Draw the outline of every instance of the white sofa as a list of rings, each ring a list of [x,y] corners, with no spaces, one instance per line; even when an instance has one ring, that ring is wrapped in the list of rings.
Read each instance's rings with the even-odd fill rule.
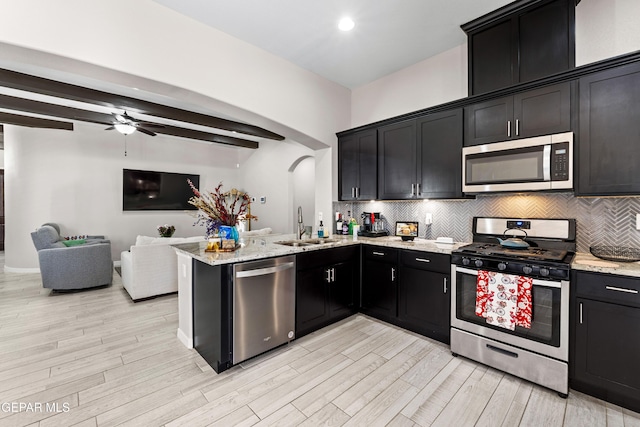
[[[159,238],[144,236],[138,236],[135,245],[131,246],[130,250],[121,252],[121,273],[123,286],[134,301],[159,295],[176,292],[178,291],[178,277],[177,256],[175,250],[169,245],[173,244],[204,241],[204,236],[199,236],[184,238]]]

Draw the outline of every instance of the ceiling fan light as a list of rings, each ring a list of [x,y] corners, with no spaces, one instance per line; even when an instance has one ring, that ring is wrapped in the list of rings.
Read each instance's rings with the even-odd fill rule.
[[[136,127],[132,125],[128,124],[121,123],[117,124],[114,124],[115,129],[119,132],[124,135],[129,135],[136,131]]]

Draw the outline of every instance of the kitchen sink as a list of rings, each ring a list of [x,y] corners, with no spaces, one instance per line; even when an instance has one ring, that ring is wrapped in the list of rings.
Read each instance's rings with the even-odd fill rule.
[[[318,245],[333,243],[339,242],[341,240],[335,239],[316,238],[318,239],[294,240],[274,242],[277,244],[295,247],[302,247]]]

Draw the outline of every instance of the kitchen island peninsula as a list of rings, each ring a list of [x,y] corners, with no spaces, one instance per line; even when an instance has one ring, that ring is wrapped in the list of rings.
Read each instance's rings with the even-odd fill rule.
[[[295,263],[298,255],[304,255],[307,260],[316,253],[320,261],[326,258],[327,268],[320,268],[320,284],[327,283],[353,287],[353,302],[339,312],[344,317],[360,311],[360,246],[428,252],[447,256],[462,243],[442,244],[431,240],[419,239],[409,242],[397,237],[370,238],[347,236],[332,236],[326,239],[295,240],[294,235],[269,235],[241,239],[239,249],[233,252],[207,252],[206,241],[174,245],[178,258],[179,294],[179,322],[178,337],[185,346],[196,349],[218,373],[242,361],[302,335],[291,324],[300,325],[295,322],[296,301],[301,301],[303,291],[295,281]],[[334,267],[339,264],[336,255],[350,254],[353,266],[348,280],[336,280],[336,270],[339,276],[343,271]],[[264,329],[263,336],[251,336],[255,330]],[[284,341],[274,345],[278,340],[284,332]],[[322,325],[339,318],[327,318]],[[283,323],[293,317],[293,323]],[[313,331],[307,328],[304,333]]]

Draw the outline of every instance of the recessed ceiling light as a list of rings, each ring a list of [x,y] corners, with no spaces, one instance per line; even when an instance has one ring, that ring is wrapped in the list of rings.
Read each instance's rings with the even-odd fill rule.
[[[342,31],[349,31],[353,29],[355,25],[354,21],[350,18],[349,17],[345,17],[340,20],[338,24],[338,28]]]

